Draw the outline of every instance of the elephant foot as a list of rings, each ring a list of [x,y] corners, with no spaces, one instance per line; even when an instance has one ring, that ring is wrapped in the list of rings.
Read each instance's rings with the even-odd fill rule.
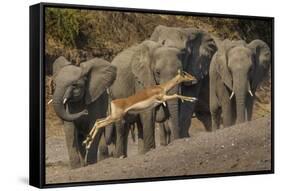
[[[213,132],[214,130],[210,127],[205,127],[205,130],[208,132]]]
[[[212,126],[210,129],[211,132],[217,131],[219,128],[219,126]]]
[[[123,159],[127,157],[124,155],[123,155],[119,157],[119,159]]]
[[[76,163],[70,162],[69,166],[71,170],[72,169],[75,169],[83,167],[85,165],[81,165],[81,163],[79,162],[74,162]]]
[[[127,157],[124,153],[124,152],[119,153],[121,152],[115,152],[117,151],[113,152],[113,157],[116,158],[126,158]]]
[[[186,138],[190,138],[191,137],[189,133],[187,131],[187,134],[183,137]]]
[[[103,148],[99,148],[98,155],[98,159],[99,161],[103,160],[107,158],[109,158],[109,152],[107,147],[101,147]]]

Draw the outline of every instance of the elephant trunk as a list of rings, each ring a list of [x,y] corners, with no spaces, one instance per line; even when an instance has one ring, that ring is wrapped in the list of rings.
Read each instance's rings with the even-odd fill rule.
[[[54,93],[53,98],[53,103],[54,109],[57,115],[64,120],[69,122],[73,121],[77,119],[83,115],[87,114],[87,110],[84,110],[80,112],[73,114],[69,113],[69,111],[67,111],[65,105],[64,106],[65,99],[63,99],[69,97],[70,92],[67,88],[63,87],[62,88],[58,87],[57,87]]]
[[[180,137],[179,119],[179,108],[178,99],[174,99],[176,100],[171,100],[167,102],[169,110],[170,116],[169,121],[170,119],[170,123],[168,123],[172,126],[170,126],[171,134],[171,141],[175,139],[179,139]],[[178,87],[174,87],[169,93],[170,94],[178,93]]]
[[[241,123],[245,122],[247,113],[246,108],[246,98],[248,91],[248,80],[246,79],[243,80],[242,75],[240,75],[239,78],[235,78],[240,82],[235,82],[235,79],[234,82],[234,90],[236,101],[236,107],[237,119],[236,123]],[[245,76],[244,78],[246,78]]]
[[[237,118],[237,122],[238,124],[241,123],[245,122],[246,118],[246,114],[245,109],[246,109],[245,104],[245,95],[240,95],[236,97],[236,104]]]

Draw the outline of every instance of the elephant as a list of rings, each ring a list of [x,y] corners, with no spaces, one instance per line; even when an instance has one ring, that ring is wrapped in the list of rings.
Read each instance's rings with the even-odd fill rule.
[[[183,53],[181,63],[183,70],[184,71],[194,76],[198,80],[198,84],[190,85],[182,84],[179,88],[182,95],[187,96],[196,97],[199,101],[195,103],[187,102],[182,103],[178,102],[177,110],[178,119],[173,121],[167,120],[162,122],[160,130],[160,137],[161,143],[166,144],[170,141],[178,138],[189,137],[189,130],[193,113],[204,124],[206,131],[211,131],[211,116],[209,108],[209,67],[212,58],[217,49],[217,46],[215,40],[211,35],[204,31],[196,28],[166,27],[168,26],[159,25],[154,30],[150,37],[150,40],[160,43],[164,46],[177,48]],[[169,131],[177,132],[174,137],[169,137]],[[159,73],[165,75],[163,71],[160,69]]]
[[[255,97],[255,93],[259,85],[268,75],[271,62],[271,52],[269,46],[261,40],[254,40],[248,44],[244,40],[236,41],[231,41],[227,39],[219,42],[218,50],[214,55],[211,62],[209,74],[210,78],[210,109],[212,121],[212,129],[215,130],[220,127],[221,115],[222,113],[222,122],[224,127],[230,126],[236,123],[238,124],[251,120],[253,111],[253,105]]]
[[[110,89],[110,94],[112,99],[124,98],[134,94],[138,90],[158,84],[164,83],[176,76],[179,70],[183,70],[182,66],[183,52],[177,48],[171,47],[166,47],[156,42],[148,40],[146,40],[141,43],[125,50],[118,54],[113,60],[111,64],[117,68],[117,77]],[[172,125],[175,124],[174,128],[171,131],[171,136],[174,137],[178,136],[178,131],[174,131],[178,126],[178,100],[167,101],[167,107],[162,105],[156,108],[137,115],[129,114],[125,116],[125,120],[119,123],[115,123],[114,127],[106,127],[112,130],[106,130],[106,139],[108,144],[114,142],[115,146],[114,157],[127,157],[127,145],[129,128],[131,124],[136,124],[138,131],[138,150],[140,154],[145,153],[151,149],[155,148],[155,122],[157,122],[169,119]],[[169,94],[178,93],[180,88],[176,87],[169,91]],[[115,136],[115,140],[113,141],[112,137],[113,133]],[[115,128],[115,134],[113,131]]]
[[[85,149],[82,143],[97,119],[105,117],[107,113],[108,96],[105,90],[112,84],[116,77],[116,67],[113,66],[108,62],[102,59],[96,58],[80,63],[80,66],[76,66],[72,64],[62,56],[57,58],[53,64],[53,81],[54,85],[53,102],[54,110],[58,117],[63,120],[65,137],[69,158],[71,168],[77,168],[89,164],[95,163],[99,159],[107,158],[108,152],[104,136],[104,132],[100,133],[90,149],[88,156],[85,160]]]

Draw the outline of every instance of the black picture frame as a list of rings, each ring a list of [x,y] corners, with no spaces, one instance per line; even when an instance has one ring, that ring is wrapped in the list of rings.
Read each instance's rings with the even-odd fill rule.
[[[30,150],[29,157],[29,184],[39,188],[47,188],[73,186],[95,185],[108,184],[124,183],[171,180],[186,179],[219,177],[248,175],[267,174],[274,173],[274,17],[265,17],[242,15],[230,15],[224,14],[202,13],[176,11],[162,10],[139,9],[129,8],[95,6],[66,4],[44,3],[40,3],[35,5],[30,6],[30,57],[30,108],[30,113],[29,146]],[[148,13],[193,16],[204,16],[222,18],[231,18],[259,20],[263,20],[271,22],[272,29],[271,40],[272,43],[270,48],[272,52],[271,57],[272,62],[271,69],[271,149],[271,169],[264,171],[231,172],[229,173],[192,175],[184,176],[163,177],[119,180],[94,181],[88,182],[75,182],[51,184],[46,184],[45,179],[45,116],[45,69],[44,65],[45,59],[45,27],[45,7],[65,8],[78,9],[99,10],[114,11],[127,12]]]

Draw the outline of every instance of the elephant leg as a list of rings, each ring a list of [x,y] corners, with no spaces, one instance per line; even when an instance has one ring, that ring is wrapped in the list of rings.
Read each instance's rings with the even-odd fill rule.
[[[103,130],[101,136],[99,143],[98,150],[98,160],[100,161],[105,159],[109,157],[109,153],[107,143],[106,145],[105,134],[105,130]]]
[[[64,129],[66,144],[69,158],[70,166],[72,169],[81,167],[82,165],[83,167],[83,159],[82,155],[79,150],[79,146],[77,129],[73,123],[64,121]]]
[[[203,124],[206,130],[206,131],[210,132],[212,131],[211,118],[211,114],[208,112],[201,111],[197,111],[196,114],[197,119],[201,121]]]
[[[136,123],[131,124],[129,126],[128,133],[129,135],[129,131],[131,133],[131,137],[134,143],[135,141],[135,127]]]
[[[228,100],[229,101],[225,101],[223,104],[222,102],[222,111],[223,121],[223,125],[224,127],[228,127],[232,125],[233,125],[233,119],[232,115],[233,113],[230,100]]]
[[[155,121],[154,110],[149,110],[151,111],[142,112],[144,113],[140,114],[141,121],[143,125],[143,135],[144,147],[144,151],[145,153],[149,151],[150,150],[155,148]]]
[[[171,128],[170,130],[171,124],[171,120],[167,120],[164,122],[165,126],[166,140],[166,141],[168,145],[171,141]]]
[[[157,108],[156,113],[156,121],[158,125],[160,142],[160,145],[164,146],[168,144],[168,142],[167,141],[170,135],[167,134],[167,129],[170,128],[170,127],[165,124],[169,119],[170,115],[168,107],[161,106]],[[176,108],[177,110],[179,109],[177,108]],[[175,116],[177,114],[176,112]],[[178,101],[177,99],[176,101]]]
[[[253,106],[254,102],[254,98],[249,96],[247,98],[247,120],[250,121],[252,120]]]
[[[125,140],[124,142],[125,136],[125,124],[123,120],[119,121],[115,123],[116,135],[116,143],[115,148],[114,157],[117,157],[118,158],[123,156],[125,152],[125,146],[124,144]]]
[[[186,137],[190,137],[189,133],[189,129],[191,124],[192,116],[194,112],[195,107],[197,103],[188,102],[184,102],[180,104],[180,111],[179,116],[180,122],[179,120],[180,128],[180,132],[181,130],[180,136],[181,138]],[[202,82],[198,82],[198,84],[188,87],[190,86],[181,86],[181,91],[183,96],[195,97],[197,98],[199,97],[200,89],[201,91]]]
[[[144,154],[144,148],[143,133],[143,127],[142,123],[140,119],[140,117],[138,114],[136,121],[137,125],[138,137],[138,153],[140,154]]]
[[[125,130],[124,128],[124,138],[123,141],[124,139],[123,145],[124,143],[124,148],[123,157],[127,157],[128,142],[128,137],[130,129],[130,124],[129,123],[125,123],[124,126]]]
[[[105,129],[105,136],[106,144],[109,145],[115,141],[113,141],[114,131],[114,127],[115,129],[114,124],[110,124],[112,125],[108,125]]]
[[[167,141],[167,135],[165,127],[165,123],[164,122],[160,122],[162,123],[159,123],[159,129],[160,135],[159,133],[160,137],[160,145],[165,146],[168,144]]]
[[[190,137],[189,133],[189,129],[191,124],[191,121],[194,110],[195,105],[194,103],[186,102],[184,103],[182,103],[180,109],[180,136],[181,138],[186,137]]]
[[[211,121],[211,130],[214,131],[218,129],[219,129],[220,125],[221,108],[219,106],[218,99],[216,95],[212,95],[216,93],[212,92],[210,92],[210,105]]]
[[[214,107],[211,106],[210,108],[211,116],[211,122],[212,126],[211,130],[214,131],[218,129],[219,129],[220,125],[220,119],[221,113],[222,113],[220,108],[218,106],[214,108]]]
[[[98,160],[98,150],[101,137],[103,132],[102,131],[98,131],[89,148],[84,160],[86,164],[93,164],[97,162]],[[81,143],[82,145],[83,140],[82,138]]]

